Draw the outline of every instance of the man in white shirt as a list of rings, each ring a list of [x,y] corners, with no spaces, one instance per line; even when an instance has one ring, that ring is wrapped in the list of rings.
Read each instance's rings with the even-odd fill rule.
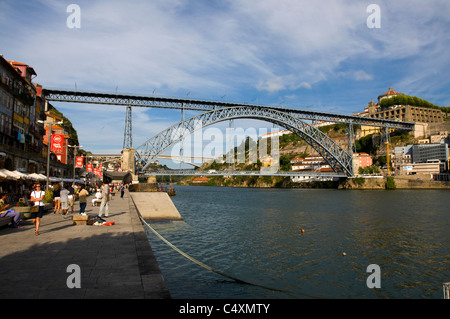
[[[102,200],[99,211],[99,215],[97,216],[102,217],[103,215],[103,211],[105,211],[105,217],[108,217],[109,213],[109,197],[110,195],[109,186],[107,183],[103,182],[103,184],[101,192],[102,196]]]

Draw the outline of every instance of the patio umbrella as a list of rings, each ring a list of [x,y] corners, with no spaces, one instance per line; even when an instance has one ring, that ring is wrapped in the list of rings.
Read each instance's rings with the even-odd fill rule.
[[[46,179],[46,177],[39,174],[33,173],[32,173],[28,175],[28,178],[36,181],[45,181]]]
[[[1,172],[0,173],[0,178],[5,179],[8,177],[7,175]]]
[[[19,176],[19,178],[27,179],[28,178],[28,174],[23,173],[19,171],[16,170],[12,172],[14,174],[18,176]]]
[[[6,178],[9,179],[18,180],[20,177],[12,172],[6,169],[1,169],[0,172],[1,173],[4,175],[6,175]]]

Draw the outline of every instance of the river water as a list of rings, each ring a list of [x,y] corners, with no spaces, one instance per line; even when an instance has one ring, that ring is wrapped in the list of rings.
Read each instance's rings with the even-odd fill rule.
[[[171,248],[146,227],[149,240],[157,258],[172,298],[201,299],[231,299],[352,298],[392,298],[443,299],[442,284],[450,281],[450,194],[448,190],[411,190],[377,191],[323,189],[265,189],[191,186],[176,186],[177,194],[172,199],[184,221],[162,222],[148,222],[152,227],[169,242],[191,257],[222,273],[251,284],[240,283],[200,266]],[[368,288],[367,281],[380,284],[381,288]],[[379,271],[367,270],[370,264],[379,265]]]

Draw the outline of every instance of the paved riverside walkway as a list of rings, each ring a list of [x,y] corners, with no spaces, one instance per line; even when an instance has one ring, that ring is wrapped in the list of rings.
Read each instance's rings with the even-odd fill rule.
[[[134,205],[127,191],[122,199],[119,193],[112,197],[109,208],[110,213],[106,221],[116,222],[111,226],[75,226],[71,217],[63,219],[61,215],[48,211],[41,220],[40,235],[35,236],[32,219],[22,219],[20,229],[0,227],[0,299],[7,299],[95,299],[99,298],[142,299],[169,299],[170,295]],[[79,266],[81,288],[68,288],[67,282],[76,283],[74,271],[67,267],[73,264]],[[98,214],[99,207],[93,207],[90,201],[93,197],[89,196],[86,213],[92,217]],[[74,205],[74,213],[79,214],[79,205],[77,200]]]

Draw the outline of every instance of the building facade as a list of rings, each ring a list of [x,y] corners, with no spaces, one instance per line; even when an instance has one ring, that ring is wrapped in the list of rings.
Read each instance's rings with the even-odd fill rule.
[[[299,158],[293,158],[291,161],[291,169],[294,171],[317,172],[332,172],[333,170],[323,157],[319,156],[308,156],[304,158],[297,157]]]
[[[448,144],[444,143],[431,143],[429,144],[416,144],[412,146],[411,153],[413,163],[419,163],[440,162],[447,162],[449,154]]]
[[[391,86],[386,93],[378,96],[378,103],[371,101],[366,108],[365,111],[368,117],[379,119],[383,119],[419,123],[439,123],[444,121],[445,115],[441,110],[437,109],[407,105],[397,105],[382,109],[380,106],[380,102],[384,99],[394,97],[403,94],[401,93],[395,92]]]
[[[399,121],[419,123],[440,123],[444,121],[445,114],[441,110],[429,108],[412,106],[406,105],[408,106],[395,106],[386,110],[382,110],[380,109],[374,112],[369,112],[369,117],[377,119],[395,120]]]
[[[1,144],[0,161],[0,168],[5,168],[9,170],[17,170],[25,172],[38,172],[39,168],[39,160],[42,155],[42,139],[44,132],[43,128],[37,124],[37,120],[42,120],[43,110],[40,104],[36,104],[36,89],[32,82],[32,77],[36,75],[34,69],[26,64],[14,61],[8,61],[0,56],[0,140]]]
[[[33,78],[37,75],[32,67],[24,63],[7,60],[0,54],[0,167],[11,171],[15,170],[26,173],[37,173],[46,174],[47,168],[48,141],[45,137],[48,133],[48,127],[43,124],[48,121],[45,106],[45,102],[41,94],[42,87],[33,83]],[[59,160],[53,153],[50,157],[50,176],[57,176],[61,177],[70,176],[73,166],[69,166],[73,160],[73,156],[67,153],[67,144],[64,144],[64,152]],[[61,133],[67,135],[63,127],[59,127]]]

